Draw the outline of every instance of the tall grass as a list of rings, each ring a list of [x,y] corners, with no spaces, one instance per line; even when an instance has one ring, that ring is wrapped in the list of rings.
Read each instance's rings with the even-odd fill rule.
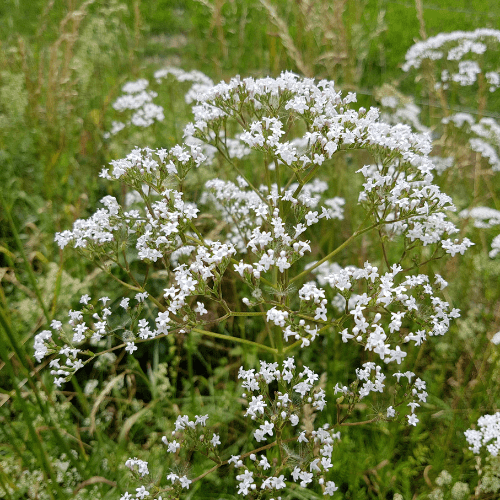
[[[225,348],[195,334],[161,344],[158,340],[135,364],[111,353],[102,363],[61,390],[54,389],[45,363],[35,367],[32,358],[32,336],[64,310],[72,308],[75,295],[100,289],[106,277],[100,272],[90,274],[88,266],[74,255],[59,253],[52,242],[54,233],[67,227],[107,192],[97,175],[103,164],[125,151],[124,145],[102,139],[110,124],[111,104],[126,81],[151,74],[152,70],[169,63],[202,70],[215,79],[235,75],[276,75],[288,68],[308,76],[333,78],[347,89],[361,90],[362,105],[374,104],[371,94],[380,83],[398,78],[403,91],[428,104],[429,125],[436,105],[439,113],[445,112],[438,96],[428,97],[424,84],[402,77],[399,67],[414,37],[431,36],[443,30],[496,26],[500,17],[500,8],[494,0],[477,5],[465,2],[398,2],[368,0],[361,2],[306,0],[285,3],[274,0],[98,1],[86,0],[19,2],[7,0],[0,10],[0,123],[0,181],[2,192],[0,215],[0,488],[5,498],[118,498],[130,482],[123,465],[126,458],[146,452],[162,474],[161,435],[181,411],[222,414],[232,434],[234,454],[244,445],[237,433],[242,419],[229,414],[237,401],[234,378],[236,358],[243,354],[250,365],[257,355],[251,349]],[[413,362],[422,369],[432,397],[424,409],[422,427],[412,432],[380,424],[364,430],[348,429],[332,461],[345,499],[390,498],[399,491],[404,499],[428,497],[442,469],[471,485],[472,496],[480,476],[499,465],[478,463],[464,442],[463,433],[478,416],[499,409],[500,354],[488,340],[500,327],[500,263],[487,257],[491,237],[480,230],[471,229],[476,248],[463,258],[449,261],[446,274],[455,277],[447,299],[462,310],[462,316],[444,340],[433,340],[432,351],[424,347]],[[351,360],[338,356],[333,364],[327,352],[340,352],[338,340],[329,339],[321,357],[311,360],[330,379],[338,378]],[[232,480],[221,475],[210,478],[203,492],[193,487],[192,497],[213,497]],[[487,177],[472,195],[499,203],[499,185]],[[383,260],[383,249],[368,248],[369,240],[360,238],[351,251],[361,262],[374,252]],[[258,327],[242,318],[233,318],[220,330],[252,331]],[[177,142],[174,128],[145,137],[145,141]],[[342,240],[342,235],[325,235],[320,243],[326,254]],[[445,181],[447,193],[464,189],[454,177]],[[180,91],[167,97],[173,105],[183,98]],[[193,474],[204,471],[204,462],[193,464]],[[354,154],[345,158],[346,163],[365,160]],[[466,157],[463,177],[470,175],[470,163]],[[496,111],[494,102],[477,112]],[[326,386],[327,399],[334,399],[332,387]],[[497,498],[480,492],[472,498]],[[338,263],[349,262],[342,253]],[[451,499],[451,486],[443,495]],[[339,175],[339,184],[350,180]]]

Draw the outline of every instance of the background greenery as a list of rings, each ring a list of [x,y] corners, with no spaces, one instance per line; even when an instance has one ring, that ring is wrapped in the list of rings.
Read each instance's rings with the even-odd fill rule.
[[[53,242],[54,233],[69,227],[76,218],[88,216],[104,194],[117,194],[97,176],[104,164],[129,152],[133,146],[171,146],[181,139],[182,124],[189,120],[188,109],[183,103],[181,86],[174,87],[165,97],[166,122],[147,131],[110,141],[102,138],[114,117],[111,105],[126,82],[142,77],[151,78],[154,70],[170,65],[202,71],[216,81],[233,76],[276,76],[286,68],[312,77],[334,79],[341,88],[358,91],[360,105],[376,105],[372,92],[384,83],[394,82],[423,107],[423,115],[433,124],[425,87],[400,71],[406,50],[423,35],[417,5],[410,0],[304,0],[290,1],[226,0],[29,0],[4,0],[0,4],[0,283],[0,498],[118,498],[130,482],[123,463],[130,455],[146,459],[157,473],[167,472],[159,442],[179,411],[227,416],[229,453],[237,453],[245,443],[241,414],[234,416],[238,392],[234,381],[240,357],[250,363],[256,354],[198,338],[157,341],[133,363],[124,356],[110,358],[78,376],[62,390],[55,390],[45,364],[35,366],[32,356],[32,338],[47,322],[64,314],[82,294],[109,288],[106,279],[69,251],[61,253]],[[346,430],[332,458],[338,499],[392,498],[397,491],[406,499],[428,497],[442,469],[452,474],[453,482],[443,489],[445,498],[451,498],[451,485],[458,480],[469,484],[472,497],[481,472],[500,478],[500,464],[479,462],[468,449],[462,433],[481,415],[500,409],[498,351],[488,340],[500,327],[500,261],[487,258],[491,235],[476,229],[469,235],[477,245],[465,256],[448,260],[442,275],[451,282],[447,299],[463,313],[444,339],[432,339],[415,361],[428,384],[430,396],[417,429],[382,423]],[[496,1],[423,0],[423,19],[427,37],[446,31],[500,26],[500,4]],[[324,352],[338,352],[333,362],[324,355],[307,361],[336,381],[356,359],[331,339]],[[194,485],[188,496],[204,498],[232,498],[232,477],[222,472]],[[493,188],[480,200],[500,210],[498,179],[492,178]],[[351,250],[362,261],[368,256],[365,240]],[[207,464],[195,461],[191,474],[201,473]],[[500,103],[490,100],[488,112],[499,113]],[[497,493],[478,493],[476,498],[496,498]],[[458,203],[469,180],[465,171]],[[324,238],[325,254],[334,242]],[[332,386],[327,384],[327,399],[333,399]],[[222,325],[230,330],[246,325]],[[297,490],[295,498],[306,498]]]

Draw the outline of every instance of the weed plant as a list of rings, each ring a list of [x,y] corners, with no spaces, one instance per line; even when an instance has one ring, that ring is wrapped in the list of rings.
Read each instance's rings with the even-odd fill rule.
[[[0,496],[7,498],[120,498],[126,491],[167,496],[170,487],[187,497],[232,498],[247,485],[251,470],[259,491],[290,498],[316,498],[338,487],[332,498],[496,498],[500,489],[499,459],[485,449],[475,456],[463,432],[480,429],[478,418],[498,412],[500,303],[498,251],[498,172],[470,140],[479,138],[499,153],[493,135],[477,135],[481,118],[497,118],[497,93],[474,86],[442,94],[435,84],[442,60],[405,74],[401,70],[407,50],[418,40],[424,41],[444,31],[496,28],[499,14],[497,2],[484,2],[483,8],[444,1],[437,7],[423,3],[362,2],[190,1],[33,2],[31,6],[8,0],[0,7],[1,43],[0,75],[1,239]],[[220,273],[219,289],[209,277],[211,299],[187,296],[185,317],[162,338],[141,339],[139,329],[156,331],[158,313],[174,299],[164,295],[168,283],[176,284],[174,266],[193,263],[188,255],[161,247],[167,265],[138,258],[134,234],[120,236],[124,248],[113,263],[112,253],[91,255],[94,265],[69,248],[62,251],[53,241],[54,234],[69,229],[75,220],[88,218],[104,196],[114,196],[124,211],[142,210],[162,198],[145,189],[140,175],[130,187],[98,178],[101,167],[126,156],[137,146],[168,150],[185,141],[184,126],[195,119],[184,97],[192,83],[176,81],[174,70],[157,80],[154,73],[174,65],[205,72],[214,82],[234,76],[277,77],[288,68],[309,77],[334,79],[336,91],[358,91],[358,102],[345,105],[356,111],[381,103],[384,121],[410,124],[414,133],[431,132],[434,184],[451,197],[458,210],[445,215],[460,231],[455,236],[475,243],[464,254],[446,258],[424,246],[414,248],[416,261],[405,252],[404,238],[389,224],[350,238],[365,219],[357,202],[364,175],[355,171],[375,162],[371,151],[343,146],[317,170],[328,189],[309,192],[334,217],[313,223],[302,236],[312,248],[281,273],[275,259],[275,271],[260,277],[264,302],[254,295],[257,276],[240,276],[234,266],[257,263],[264,256],[239,246],[234,224],[257,223],[226,198],[231,191],[206,182],[215,177],[234,182],[234,193],[251,191],[237,176],[268,187],[294,172],[277,152],[246,151],[239,124],[228,125],[224,135],[197,137],[217,149],[202,149],[213,165],[168,173],[162,182],[202,208],[197,218],[180,220],[186,237],[231,243],[238,252]],[[313,279],[325,291],[327,322],[345,321],[350,336],[356,315],[348,315],[361,288],[345,299],[319,280],[370,262],[383,277],[403,254],[402,266],[408,275],[441,275],[450,285],[434,293],[460,313],[444,336],[430,337],[401,361],[425,383],[428,396],[415,407],[416,427],[395,404],[397,360],[386,363],[354,338],[343,343],[339,328],[324,329],[313,341],[314,324],[323,329],[320,303],[305,315],[319,319],[298,325],[304,283]],[[278,445],[257,453],[253,448],[273,444],[283,420],[250,420],[251,392],[243,399],[241,382],[252,383],[248,369],[265,370],[261,361],[283,363],[294,353],[297,374],[307,367],[319,375],[313,390],[328,403],[323,412],[294,400]],[[77,344],[84,367],[54,386],[54,352],[37,364],[33,358],[34,336],[81,308],[91,331],[107,306],[112,312],[103,337]],[[113,108],[127,83],[145,79],[165,117],[148,128],[129,126],[112,136],[112,121],[129,122],[132,112]],[[372,356],[387,374],[385,397],[361,396],[356,370]],[[313,459],[328,443],[310,449],[312,432],[326,424],[333,440],[329,471]],[[282,111],[276,118],[287,119],[283,142],[305,135],[307,120],[297,111]],[[278,333],[293,325],[312,346],[295,347],[279,358]],[[262,387],[266,411],[275,410],[275,391],[286,392],[283,379]],[[391,338],[393,351],[415,329],[407,315]],[[479,61],[484,74],[495,70],[495,45],[489,42],[486,57]],[[297,213],[280,202],[289,219],[285,230],[319,208]],[[330,267],[319,274],[305,266],[330,254]],[[205,434],[192,455],[188,449],[197,430]],[[283,328],[277,313],[267,314],[272,308],[290,313]],[[273,437],[253,433],[274,422]],[[277,479],[267,481],[276,490],[260,489],[271,469]],[[312,143],[294,145],[314,158]],[[283,441],[303,434],[310,444]],[[465,111],[473,118],[459,122],[452,117]],[[78,319],[65,333],[71,344]],[[381,90],[375,101],[371,96],[382,83],[394,84]],[[130,307],[119,307],[126,291]],[[147,291],[150,295],[144,302],[134,296]],[[277,227],[263,219],[264,231]],[[303,477],[293,482],[295,466]],[[278,488],[281,473],[288,488]],[[97,299],[107,295],[111,299],[106,305]],[[214,466],[214,472],[194,481]],[[301,419],[294,427],[292,413]]]

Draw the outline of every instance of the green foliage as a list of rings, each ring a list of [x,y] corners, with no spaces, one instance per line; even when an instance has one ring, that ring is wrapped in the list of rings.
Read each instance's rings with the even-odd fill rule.
[[[53,243],[54,233],[68,227],[108,192],[97,176],[102,166],[136,146],[170,146],[178,142],[188,118],[181,85],[164,95],[166,116],[162,126],[107,140],[102,137],[116,115],[111,106],[126,81],[150,76],[154,70],[170,64],[203,71],[215,80],[232,75],[277,75],[283,70],[308,71],[310,76],[331,78],[361,93],[359,100],[365,107],[374,104],[371,94],[378,85],[398,79],[405,52],[420,34],[414,3],[371,0],[361,2],[222,0],[110,0],[105,2],[4,0],[0,6],[0,183],[2,190],[0,238],[0,497],[10,499],[116,499],[131,483],[124,462],[129,456],[148,457],[151,469],[167,475],[161,436],[173,431],[173,422],[179,413],[216,415],[226,429],[230,453],[237,454],[247,446],[241,435],[243,409],[235,379],[238,358],[250,368],[258,363],[254,349],[224,348],[192,332],[191,337],[155,341],[135,362],[114,353],[102,357],[64,390],[55,390],[45,369],[32,363],[32,336],[46,323],[74,305],[75,296],[100,289],[105,279],[72,254],[61,256]],[[413,359],[433,395],[423,407],[421,423],[415,430],[376,422],[366,427],[347,429],[332,458],[338,488],[345,499],[387,499],[399,493],[405,498],[466,498],[464,482],[472,493],[481,481],[476,498],[494,498],[500,490],[500,466],[497,458],[477,464],[462,435],[479,416],[499,409],[500,352],[488,339],[500,329],[500,263],[487,257],[494,232],[462,227],[477,245],[463,257],[450,260],[444,277],[451,277],[447,300],[463,314],[444,338],[434,339]],[[429,37],[443,31],[498,26],[500,7],[496,0],[474,2],[424,2],[424,18]],[[326,337],[320,357],[303,360],[328,380],[338,380],[359,353],[345,348],[339,338]],[[224,468],[190,489],[191,498],[220,498],[219,492],[234,490],[234,478]],[[443,178],[444,190],[466,204],[471,190],[453,173]],[[368,254],[383,261],[383,247],[371,248],[369,238],[362,238],[350,249],[362,265]],[[258,334],[264,323],[234,317],[220,328]],[[355,186],[346,169],[338,169],[337,186],[352,183],[345,216],[352,221]],[[319,243],[325,256],[346,239],[341,227],[337,234],[324,234]],[[401,89],[419,100],[425,85],[402,78]],[[363,164],[369,160],[355,152],[342,158],[346,165]],[[498,204],[500,189],[497,181],[483,197]],[[205,461],[193,463],[193,476],[206,470]],[[200,176],[185,188],[194,190],[206,180]],[[326,400],[335,400],[332,386],[325,383]],[[340,265],[353,261],[341,253],[337,258]],[[452,480],[442,485],[443,471],[449,471]],[[323,7],[333,18],[320,17]],[[274,18],[265,4],[275,7]],[[160,290],[163,276],[155,276]],[[494,100],[489,111],[499,110]]]

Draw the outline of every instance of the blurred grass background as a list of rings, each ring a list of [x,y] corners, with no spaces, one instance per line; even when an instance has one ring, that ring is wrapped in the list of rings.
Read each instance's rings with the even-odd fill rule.
[[[374,105],[373,91],[383,83],[396,81],[403,90],[425,106],[425,90],[400,71],[406,50],[423,35],[416,2],[381,0],[273,0],[3,0],[0,4],[0,334],[0,487],[7,498],[118,498],[129,482],[123,464],[128,457],[148,452],[151,469],[165,467],[158,443],[179,410],[219,414],[222,407],[230,411],[237,403],[233,375],[241,352],[200,339],[194,342],[170,339],[166,346],[156,342],[142,362],[132,365],[121,358],[112,358],[60,390],[54,388],[44,364],[35,366],[32,356],[32,337],[44,325],[73,306],[81,294],[102,289],[105,279],[69,251],[63,255],[53,242],[54,233],[69,227],[75,219],[89,215],[103,195],[116,193],[97,176],[103,165],[127,153],[134,146],[171,146],[180,140],[181,125],[190,119],[180,93],[170,95],[164,126],[140,136],[144,143],[106,141],[102,134],[111,127],[112,105],[125,82],[152,75],[153,70],[172,65],[202,71],[216,81],[234,76],[276,76],[283,70],[335,80],[342,89],[358,91],[362,106]],[[346,431],[333,459],[335,479],[345,499],[391,498],[398,491],[405,499],[427,497],[440,470],[447,469],[456,480],[477,484],[477,461],[466,449],[463,433],[479,415],[499,409],[499,362],[486,336],[500,330],[500,263],[488,259],[485,237],[477,230],[475,250],[462,259],[450,259],[445,270],[451,282],[447,299],[464,312],[445,339],[432,339],[418,361],[431,394],[418,429],[377,424],[367,428]],[[500,26],[499,1],[434,0],[421,2],[426,34]],[[327,352],[337,352],[334,364],[322,357],[309,361],[327,374],[329,380],[339,380],[356,359],[330,338]],[[198,482],[189,495],[213,499],[232,488],[230,477],[208,476],[202,493]],[[236,453],[246,440],[236,433],[242,417],[227,417],[231,429],[229,453]],[[367,248],[362,241],[352,252],[366,258]],[[206,464],[196,461],[191,472],[200,474]],[[492,100],[489,111],[499,113],[500,106]],[[193,362],[203,375],[192,376]],[[98,381],[93,390],[84,377]],[[331,386],[326,393],[333,399]]]

